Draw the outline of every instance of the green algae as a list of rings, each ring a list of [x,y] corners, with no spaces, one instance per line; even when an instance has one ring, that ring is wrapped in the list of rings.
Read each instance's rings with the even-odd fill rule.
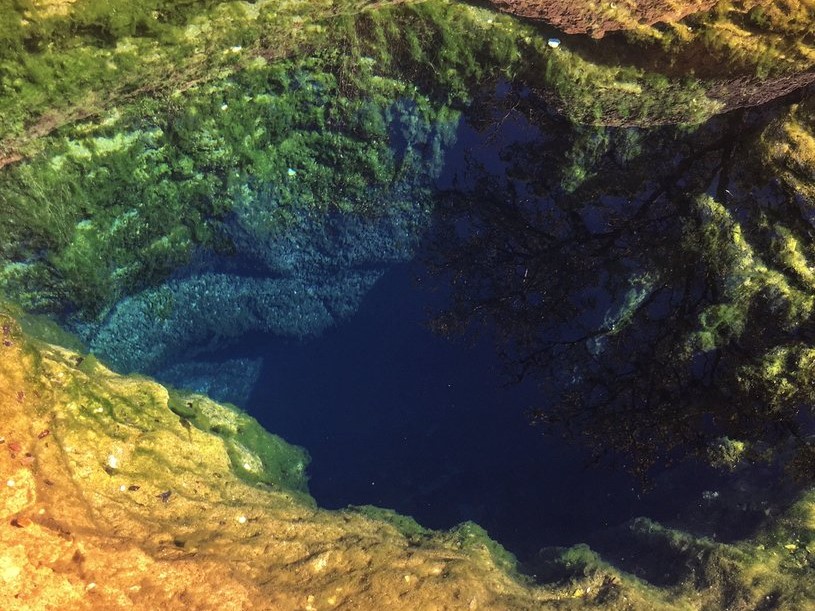
[[[202,431],[214,434],[224,440],[234,473],[242,480],[251,484],[261,484],[279,487],[289,491],[302,493],[307,497],[307,481],[306,468],[310,459],[304,449],[286,443],[280,437],[266,432],[256,420],[238,408],[229,404],[221,405],[203,396],[170,390],[168,406],[171,411],[179,416],[185,426],[194,426]]]
[[[687,121],[698,122],[714,111],[696,84],[676,88],[639,70],[602,68],[565,49],[552,50],[531,26],[480,9],[435,1],[337,16],[310,38],[311,52],[303,58],[267,60],[259,46],[225,52],[241,69],[224,78],[210,65],[207,78],[148,97],[142,94],[96,122],[80,123],[47,139],[48,150],[1,172],[0,201],[9,219],[0,229],[0,286],[31,311],[74,311],[81,321],[104,315],[117,300],[159,283],[188,262],[199,248],[228,253],[236,248],[220,231],[220,223],[238,206],[252,208],[255,224],[272,235],[293,222],[303,211],[377,214],[384,205],[400,205],[389,189],[406,184],[418,189],[422,177],[437,173],[459,109],[466,106],[477,92],[502,79],[527,83],[560,99],[565,113],[578,123],[621,113],[620,120],[673,121],[679,108]],[[207,31],[217,32],[235,20],[266,24],[267,6],[253,11],[218,5],[223,22],[210,19]],[[401,158],[393,148],[394,128],[409,145]],[[112,31],[119,37],[142,18],[127,18]],[[658,100],[669,115],[652,115],[648,100]],[[169,316],[166,303],[157,307],[160,319]],[[243,37],[261,36],[249,28]],[[149,28],[140,41],[152,40]],[[180,24],[192,17],[177,15]]]
[[[393,510],[369,505],[363,506],[350,506],[348,510],[368,517],[372,519],[392,525],[402,535],[409,541],[416,542],[426,538],[432,535],[433,531],[423,527],[412,517],[400,514]]]
[[[221,439],[235,475],[251,485],[261,484],[289,492],[305,503],[312,503],[308,494],[306,468],[310,458],[305,450],[287,443],[277,436],[266,432],[256,420],[235,406],[218,404],[203,396],[170,389],[157,394],[150,379],[134,377],[134,381],[144,380],[144,387],[127,387],[118,393],[115,388],[104,388],[104,382],[112,374],[94,355],[85,353],[82,343],[73,335],[64,331],[52,321],[44,317],[25,314],[14,303],[0,302],[0,315],[8,329],[3,336],[23,343],[23,350],[41,364],[39,355],[50,343],[78,353],[67,359],[75,373],[61,391],[69,398],[79,429],[103,430],[113,439],[125,442],[132,438],[132,429],[148,434],[169,423],[168,414],[179,416],[174,426],[182,431],[192,426]],[[32,381],[48,376],[42,364],[34,365],[27,373]],[[157,450],[151,450],[149,443],[139,443],[138,452],[155,458]]]
[[[159,2],[122,6],[82,1],[52,15],[39,15],[31,6],[17,6],[4,11],[8,35],[18,39],[7,46],[5,93],[3,135],[19,135],[40,116],[40,124],[46,111],[61,113],[68,119],[96,114],[115,101],[125,100],[136,92],[168,92],[224,71],[240,69],[259,53],[281,59],[305,47],[343,50],[349,86],[353,86],[360,57],[375,57],[389,66],[402,65],[404,78],[431,85],[451,98],[467,97],[473,86],[497,74],[509,79],[524,77],[533,85],[550,87],[564,102],[568,115],[579,120],[595,119],[598,112],[628,120],[666,113],[665,118],[691,112],[688,121],[705,110],[716,109],[691,77],[682,86],[670,85],[665,78],[633,68],[604,66],[565,49],[552,52],[537,29],[512,18],[452,3],[436,1],[364,11],[359,17],[357,3],[257,3],[252,6],[236,2],[192,2],[177,6]],[[335,15],[330,23],[323,21],[329,11]],[[640,100],[631,101],[633,92],[638,90]]]
[[[47,316],[28,313],[13,301],[0,295],[0,313],[10,320],[14,320],[19,325],[22,332],[35,339],[50,344],[54,344],[81,353],[86,352],[86,347],[80,338],[74,334],[66,330],[55,321]]]
[[[741,336],[746,330],[751,310],[757,300],[768,299],[779,323],[788,330],[795,329],[810,318],[815,304],[815,296],[809,291],[800,289],[785,275],[760,258],[746,239],[741,225],[734,220],[724,206],[709,198],[700,198],[698,203],[703,222],[702,227],[687,234],[686,247],[699,253],[710,266],[716,277],[723,279],[723,302],[709,306],[699,316],[700,329],[692,335],[690,341],[705,351],[720,347]],[[780,252],[782,266],[803,272],[802,258],[795,248],[792,236],[781,227],[775,230],[787,237],[787,249]]]
[[[5,171],[0,197],[11,218],[2,231],[3,256],[8,262],[0,272],[0,283],[29,310],[60,310],[68,303],[85,319],[103,313],[119,298],[160,282],[188,260],[197,246],[229,251],[231,247],[218,232],[219,221],[237,206],[250,207],[263,232],[274,235],[304,211],[377,214],[386,197],[397,207],[401,198],[375,193],[399,185],[411,184],[440,167],[442,150],[433,128],[454,125],[457,114],[445,106],[434,105],[411,85],[374,73],[371,59],[350,70],[347,57],[328,50],[312,57],[271,64],[259,57],[230,78],[186,90],[167,99],[137,104],[101,126],[79,126],[67,135],[53,139],[48,153]],[[397,126],[408,147],[400,159],[392,149],[390,130]],[[427,161],[413,149],[435,139],[435,148]],[[160,316],[167,316],[165,303]]]
[[[461,549],[485,553],[489,556],[492,562],[508,574],[521,578],[516,557],[499,543],[491,538],[485,529],[470,520],[460,524],[449,531],[450,540]]]
[[[726,437],[723,437],[714,441],[709,447],[707,459],[712,466],[719,469],[733,471],[742,464],[746,456],[747,446],[744,442]]]

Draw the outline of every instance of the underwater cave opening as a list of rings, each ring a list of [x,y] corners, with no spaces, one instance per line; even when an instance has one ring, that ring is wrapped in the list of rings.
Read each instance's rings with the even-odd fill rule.
[[[329,508],[371,504],[412,516],[425,527],[449,528],[464,520],[474,520],[523,561],[531,559],[542,547],[587,542],[604,548],[608,530],[640,515],[728,538],[725,515],[712,516],[710,505],[726,479],[709,469],[689,465],[656,474],[651,487],[646,491],[632,475],[605,465],[590,468],[591,455],[585,448],[532,427],[525,412],[536,400],[537,387],[532,384],[507,385],[494,346],[486,339],[473,343],[443,339],[427,328],[427,313],[438,296],[416,284],[417,263],[393,266],[368,294],[355,315],[317,338],[303,342],[261,335],[235,349],[242,356],[262,357],[264,366],[246,409],[267,428],[310,452],[310,491],[320,505]],[[737,528],[753,527],[756,520],[744,515]],[[694,516],[703,523],[686,524],[681,517]]]

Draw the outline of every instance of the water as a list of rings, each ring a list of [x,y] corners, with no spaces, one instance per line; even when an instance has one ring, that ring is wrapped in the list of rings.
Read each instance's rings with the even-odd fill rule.
[[[625,564],[638,555],[625,540],[625,522],[640,515],[714,540],[734,540],[749,535],[793,497],[796,486],[781,478],[777,465],[717,470],[686,454],[716,443],[722,434],[714,425],[693,442],[674,415],[685,389],[700,385],[716,392],[708,357],[697,356],[666,396],[668,403],[640,416],[605,414],[605,393],[618,392],[614,378],[638,380],[671,373],[669,360],[654,370],[664,338],[698,316],[677,308],[678,295],[704,304],[708,285],[694,265],[671,261],[676,249],[662,250],[672,235],[679,241],[687,211],[673,203],[689,181],[718,184],[717,168],[704,158],[682,157],[668,163],[665,175],[677,186],[645,180],[623,188],[625,169],[617,171],[621,187],[598,193],[585,206],[545,175],[564,171],[557,152],[575,137],[555,124],[533,127],[518,113],[503,114],[508,88],[500,87],[489,106],[500,120],[480,129],[462,121],[435,186],[443,202],[411,263],[389,264],[352,314],[314,339],[286,339],[269,335],[254,338],[220,357],[261,359],[264,365],[246,407],[268,429],[310,450],[310,489],[320,505],[331,508],[368,504],[395,509],[432,528],[447,528],[472,519],[531,567],[540,548],[586,542],[640,574],[648,568]],[[558,412],[563,395],[577,391],[585,405],[570,420],[559,421],[545,434],[542,426],[529,426],[534,414]],[[463,335],[432,333],[431,322],[446,312],[472,332]],[[549,231],[558,248],[542,258],[535,252],[539,232]],[[520,362],[539,349],[547,356],[526,361],[523,379],[516,379]],[[515,295],[512,307],[481,308],[492,300],[504,303],[504,295]],[[645,443],[629,445],[626,436],[652,435],[650,426],[660,427]],[[589,183],[614,184],[614,172],[589,178]],[[641,135],[620,130],[611,136],[622,143]],[[455,313],[461,305],[487,315]],[[611,230],[614,239],[596,245]],[[654,242],[643,230],[655,231]]]
[[[404,164],[410,150],[421,174],[385,190],[397,203],[381,214],[360,212],[302,214],[283,233],[265,230],[276,195],[241,196],[220,230],[235,252],[203,251],[162,285],[121,300],[101,326],[85,331],[93,348],[122,368],[146,371],[165,381],[240,404],[269,430],[309,450],[310,491],[322,507],[376,504],[416,518],[423,526],[443,529],[474,520],[535,571],[535,558],[542,548],[586,542],[635,573],[649,568],[625,564],[642,553],[625,540],[626,522],[641,515],[698,535],[729,541],[748,536],[795,493],[774,465],[715,470],[698,457],[727,442],[728,428],[716,425],[716,407],[704,407],[698,420],[687,422],[676,414],[710,400],[725,401],[715,363],[727,358],[726,325],[694,339],[718,302],[740,304],[730,278],[705,275],[688,225],[717,213],[691,203],[684,193],[744,189],[737,180],[724,185],[716,158],[729,117],[693,135],[669,129],[578,130],[544,114],[534,122],[514,107],[532,103],[529,92],[501,84],[459,120],[422,127],[432,151],[400,128],[421,113],[415,105],[400,101],[392,129],[394,153]],[[685,347],[701,342],[711,345],[687,358]],[[732,206],[740,222],[750,223],[749,209]],[[768,189],[767,206],[777,205],[777,193]],[[302,180],[293,168],[286,181]],[[741,415],[749,423],[759,411]],[[706,145],[713,153],[696,155]]]
[[[309,449],[312,456],[310,490],[321,505],[338,508],[351,504],[371,504],[391,508],[414,517],[425,526],[446,529],[463,520],[475,520],[513,550],[532,552],[536,543],[530,541],[530,524],[536,524],[536,540],[565,545],[599,527],[620,521],[646,509],[635,491],[635,481],[621,474],[586,471],[587,454],[554,438],[545,438],[528,424],[523,411],[535,396],[533,387],[506,387],[492,346],[487,340],[476,344],[452,343],[432,334],[425,326],[429,295],[413,288],[411,267],[390,270],[365,299],[359,311],[347,323],[308,343],[273,342],[259,348],[266,366],[247,408],[269,429]],[[587,502],[598,495],[611,503]]]

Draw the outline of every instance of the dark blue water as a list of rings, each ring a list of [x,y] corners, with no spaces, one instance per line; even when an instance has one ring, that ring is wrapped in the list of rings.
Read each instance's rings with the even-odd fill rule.
[[[413,516],[425,527],[448,528],[463,520],[474,520],[487,529],[491,535],[521,557],[533,555],[544,545],[562,545],[591,540],[594,533],[641,514],[670,521],[686,504],[698,504],[708,480],[670,481],[671,495],[658,488],[644,495],[634,479],[620,471],[586,467],[590,456],[578,446],[548,435],[529,425],[524,410],[537,400],[534,386],[506,386],[494,348],[488,339],[474,345],[440,338],[426,329],[427,310],[438,297],[414,284],[417,269],[405,265],[393,268],[368,294],[356,316],[313,341],[297,342],[269,338],[258,343],[252,351],[265,357],[264,368],[248,407],[264,426],[289,441],[306,447],[312,456],[310,490],[320,505],[330,508],[371,503]]]

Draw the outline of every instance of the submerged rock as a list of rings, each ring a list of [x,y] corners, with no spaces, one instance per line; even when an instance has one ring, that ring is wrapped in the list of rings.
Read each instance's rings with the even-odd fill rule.
[[[156,378],[161,382],[179,388],[206,395],[216,401],[231,403],[241,407],[246,406],[263,365],[263,359],[240,358],[227,360],[222,362],[198,361],[182,361],[156,373]]]

